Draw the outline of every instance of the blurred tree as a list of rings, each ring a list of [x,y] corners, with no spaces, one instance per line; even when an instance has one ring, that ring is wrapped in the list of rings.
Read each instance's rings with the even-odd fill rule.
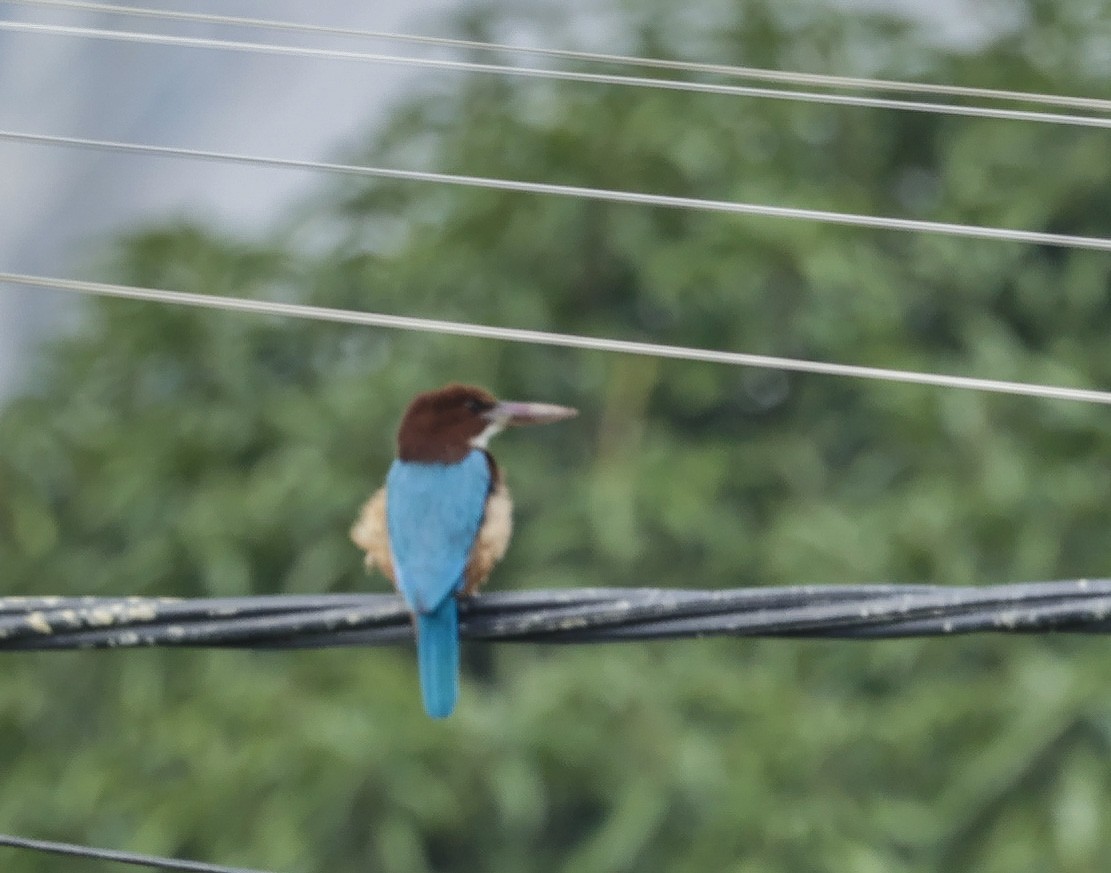
[[[736,640],[585,648],[481,647],[458,714],[442,726],[422,717],[409,652],[45,654],[6,658],[0,701],[5,829],[288,870],[847,871],[1104,871],[1111,859],[1108,695],[1103,640],[981,638],[858,644]],[[703,587],[871,580],[982,583],[1101,573],[1111,562],[1105,527],[1109,443],[1103,408],[98,301],[82,329],[47,352],[36,388],[0,416],[0,557],[9,593],[209,595],[381,588],[365,578],[345,532],[359,502],[385,474],[396,418],[410,394],[455,378],[487,384],[501,394],[578,404],[586,413],[577,425],[503,438],[497,448],[519,503],[519,535],[494,586],[646,585]],[[857,230],[403,183],[330,185],[273,239],[250,243],[190,225],[141,230],[121,242],[104,272],[127,283],[870,364],[1082,385],[1111,385],[1111,259],[1095,253]],[[469,76],[441,83],[401,107],[364,156],[373,164],[1100,235],[1111,234],[1111,171],[1105,131]],[[894,18],[796,2],[707,2],[696,7],[641,6],[606,19],[617,44],[647,54],[1073,94],[1107,90],[1099,2],[1031,4],[1021,22],[959,51]],[[469,24],[478,37],[529,16],[485,13]],[[4,860],[12,871],[53,870],[53,862],[23,855]],[[558,17],[539,20],[551,44],[560,38]]]

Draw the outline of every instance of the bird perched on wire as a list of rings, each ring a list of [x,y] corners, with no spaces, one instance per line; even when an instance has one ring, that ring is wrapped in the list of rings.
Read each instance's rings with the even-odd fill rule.
[[[487,449],[489,439],[506,427],[559,421],[578,414],[575,409],[549,404],[499,401],[482,388],[454,384],[415,396],[404,413],[397,436],[397,456],[388,473],[386,484],[365,503],[349,535],[366,554],[366,566],[383,572],[403,596],[415,618],[419,675],[425,709],[432,718],[444,718],[452,713],[458,696],[459,646],[457,595],[473,595],[505,553],[512,532],[511,500],[497,464]]]

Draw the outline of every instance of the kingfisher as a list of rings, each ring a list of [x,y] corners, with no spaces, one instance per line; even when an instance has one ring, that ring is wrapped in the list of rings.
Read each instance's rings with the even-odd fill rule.
[[[505,554],[512,531],[512,503],[500,469],[487,448],[489,440],[506,427],[552,422],[575,416],[578,410],[553,404],[500,401],[482,388],[455,383],[418,395],[408,404],[397,434],[397,454],[383,486],[364,504],[349,536],[364,552],[367,569],[377,568],[395,585],[415,619],[419,679],[425,711],[433,718],[446,718],[454,709],[458,695],[459,645],[457,597],[473,595]]]

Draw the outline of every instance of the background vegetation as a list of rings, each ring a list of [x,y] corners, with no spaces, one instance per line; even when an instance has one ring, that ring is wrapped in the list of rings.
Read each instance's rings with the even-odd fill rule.
[[[573,648],[471,646],[460,711],[439,725],[421,714],[411,653],[402,649],[270,654],[166,651],[5,656],[0,693],[1,829],[285,871],[928,871],[1105,871],[1111,863],[1111,685],[1104,639],[978,638],[869,643],[729,640]],[[865,581],[988,583],[1104,574],[1111,563],[1107,410],[1100,407],[509,345],[114,302],[95,302],[82,329],[45,352],[35,386],[0,415],[0,558],[6,593],[221,595],[380,589],[345,536],[359,502],[385,475],[397,417],[411,393],[455,379],[484,383],[504,396],[577,404],[585,414],[571,425],[502,437],[495,447],[518,500],[518,538],[492,584],[499,588],[623,585],[712,587]],[[269,239],[238,240],[217,228],[175,225],[137,229],[104,258],[99,274],[125,283],[878,365],[1092,386],[1111,385],[1111,259],[1101,254],[397,183],[327,184]],[[437,80],[399,109],[358,156],[379,165],[1111,236],[1111,165],[1106,131],[742,99],[477,77]],[[649,12],[635,3],[605,19],[633,53],[1106,97],[1111,67],[1102,2],[1000,4],[992,36],[957,48],[891,17],[801,2],[707,1]],[[58,860],[11,853],[2,864],[19,872],[62,869]],[[472,33],[501,33],[521,12],[476,15]]]

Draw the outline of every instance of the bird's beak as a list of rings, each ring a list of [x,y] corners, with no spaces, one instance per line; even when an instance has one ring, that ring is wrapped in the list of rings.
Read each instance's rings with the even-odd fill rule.
[[[508,401],[501,401],[485,413],[485,417],[492,422],[500,424],[502,427],[550,423],[573,417],[579,413],[576,409],[552,404]]]

